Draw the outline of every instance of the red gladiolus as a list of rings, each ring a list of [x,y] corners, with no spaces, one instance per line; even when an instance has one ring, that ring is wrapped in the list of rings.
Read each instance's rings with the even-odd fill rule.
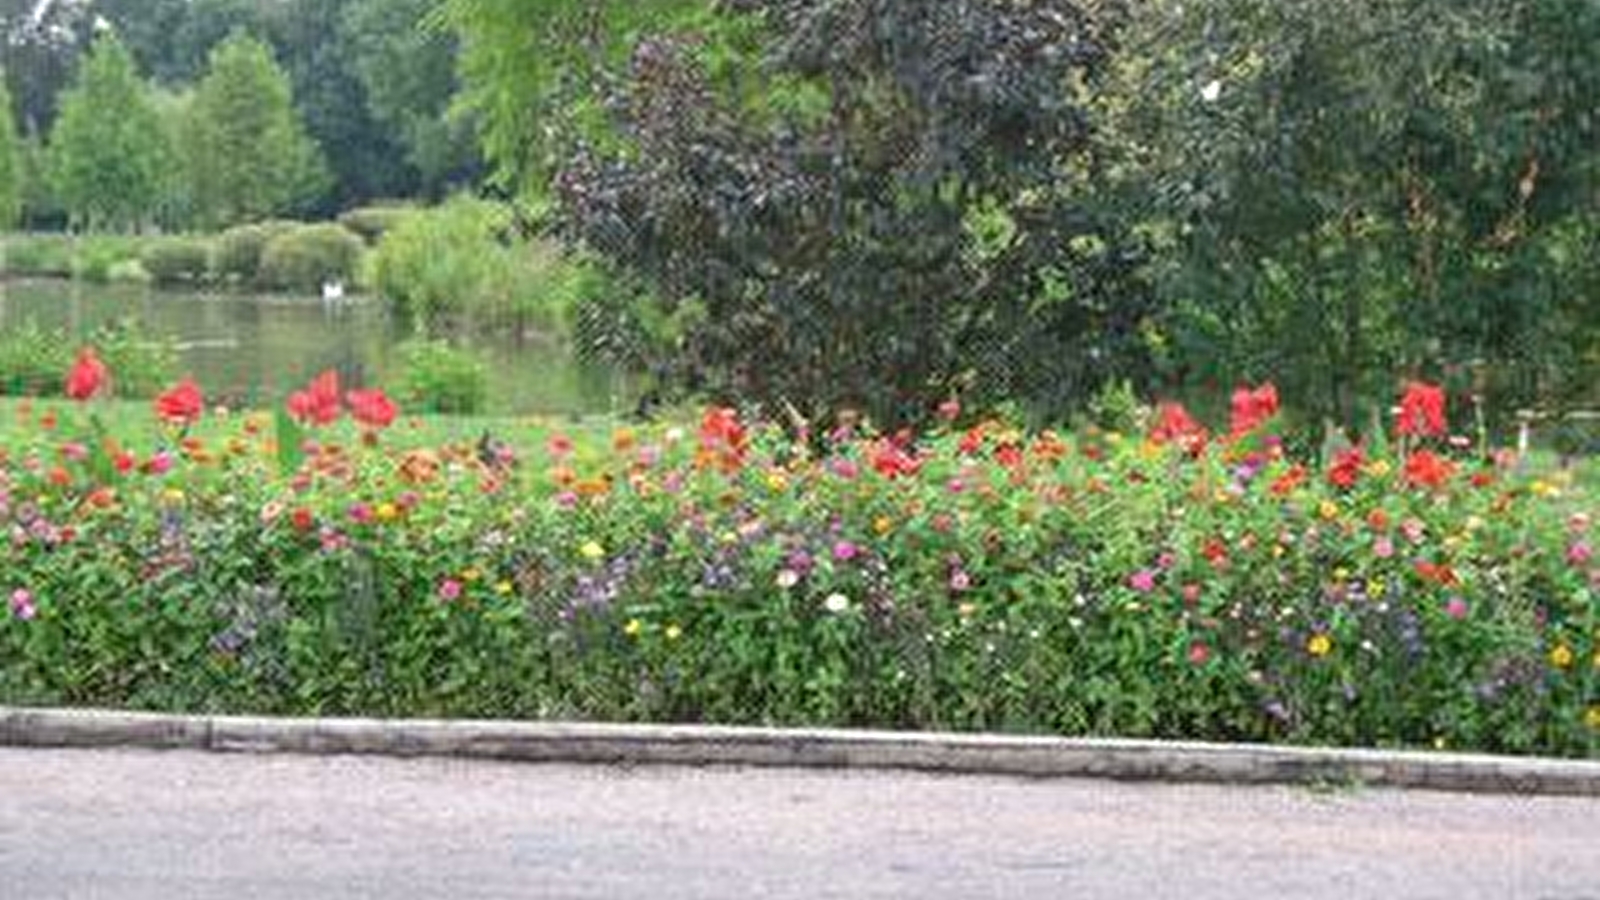
[[[1419,450],[1412,453],[1407,459],[1404,470],[1404,476],[1407,483],[1414,487],[1438,488],[1444,485],[1454,474],[1455,464],[1427,450]]]
[[[393,423],[398,414],[397,406],[382,390],[377,388],[365,390],[351,390],[345,396],[353,418],[362,425],[375,430],[386,428]]]
[[[109,383],[109,371],[91,346],[81,350],[65,381],[65,392],[68,397],[77,401],[86,401],[102,393]]]
[[[200,389],[192,378],[186,378],[178,384],[156,398],[155,406],[158,417],[163,421],[171,424],[187,426],[199,421],[203,411],[203,397]]]
[[[1364,449],[1358,446],[1337,453],[1328,473],[1328,480],[1330,484],[1343,489],[1353,488],[1358,481],[1365,462]]]
[[[327,425],[337,421],[341,413],[339,380],[337,372],[329,370],[317,376],[308,386],[306,390],[294,392],[288,399],[288,410],[293,417],[303,423],[318,425]]]
[[[1445,393],[1441,387],[1421,382],[1408,382],[1402,396],[1396,427],[1400,435],[1442,436],[1447,430],[1445,415]]]
[[[1233,393],[1231,405],[1231,429],[1234,437],[1253,431],[1274,416],[1279,408],[1279,400],[1275,385],[1267,383],[1255,388],[1240,387]]]

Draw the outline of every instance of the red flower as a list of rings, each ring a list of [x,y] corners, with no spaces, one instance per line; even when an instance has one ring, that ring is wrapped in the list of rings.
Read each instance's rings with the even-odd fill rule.
[[[1274,416],[1279,408],[1279,399],[1275,386],[1269,382],[1253,389],[1242,386],[1233,393],[1231,405],[1231,429],[1234,437],[1253,431]]]
[[[1182,404],[1168,401],[1158,404],[1155,425],[1151,432],[1150,437],[1156,444],[1177,443],[1187,452],[1196,457],[1203,449],[1208,436],[1206,429],[1195,420]]]
[[[380,389],[375,388],[366,390],[353,390],[346,393],[346,400],[353,418],[359,423],[372,429],[383,429],[392,424],[398,414],[397,405]]]
[[[981,424],[968,430],[958,444],[958,451],[964,455],[974,455],[984,444],[986,437],[984,428]]]
[[[1451,566],[1447,564],[1438,564],[1428,561],[1417,561],[1414,567],[1416,572],[1421,579],[1447,587],[1454,586],[1459,582]]]
[[[1441,387],[1421,382],[1408,382],[1405,387],[1396,424],[1397,433],[1404,435],[1443,435],[1447,429],[1445,414],[1445,393]]]
[[[888,478],[914,475],[921,469],[921,462],[902,448],[889,441],[880,441],[874,449],[871,456],[871,464],[876,471]]]
[[[298,507],[291,513],[291,521],[295,529],[301,532],[308,532],[313,526],[315,521],[313,513],[308,509],[304,507]]]
[[[293,417],[303,423],[327,425],[336,421],[341,414],[339,378],[337,372],[329,370],[317,376],[308,386],[306,390],[294,392],[288,399],[288,410]]]
[[[1363,447],[1356,446],[1336,454],[1328,473],[1328,483],[1340,488],[1351,489],[1358,482],[1365,459]]]
[[[91,346],[81,350],[65,381],[65,392],[69,398],[79,401],[86,401],[105,391],[109,381],[109,371]]]
[[[1187,656],[1189,663],[1196,666],[1204,666],[1209,660],[1211,656],[1211,650],[1205,642],[1199,640],[1191,641],[1188,651]]]
[[[1409,455],[1404,468],[1404,477],[1407,483],[1414,487],[1438,488],[1444,485],[1454,474],[1456,464],[1427,450],[1418,450]]]
[[[743,463],[747,437],[745,430],[738,420],[737,412],[731,408],[711,408],[705,413],[700,429],[701,452],[706,460],[715,459],[725,473],[736,471]]]
[[[995,449],[994,458],[1004,469],[1015,469],[1021,467],[1024,462],[1024,456],[1020,448],[1016,444],[1007,443]]]
[[[157,414],[162,421],[173,424],[188,426],[200,420],[203,410],[203,397],[200,389],[192,378],[186,378],[178,384],[156,398],[155,407]]]

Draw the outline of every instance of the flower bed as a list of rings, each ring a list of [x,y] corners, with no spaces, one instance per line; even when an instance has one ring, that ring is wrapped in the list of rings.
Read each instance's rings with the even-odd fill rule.
[[[347,394],[327,375],[290,399],[290,412],[209,418],[196,385],[182,384],[155,403],[169,438],[165,449],[123,448],[92,416],[107,372],[85,363],[67,386],[82,405],[25,407],[0,461],[0,522],[9,532],[0,577],[10,614],[0,615],[0,702],[104,705],[181,711],[522,717],[838,725],[1471,748],[1594,757],[1600,747],[1600,573],[1591,555],[1593,498],[1558,474],[1536,478],[1503,453],[1479,460],[1448,452],[1442,398],[1414,385],[1402,405],[1400,446],[1336,449],[1325,462],[1288,458],[1272,435],[1277,402],[1270,389],[1239,392],[1229,433],[1210,436],[1177,405],[1158,406],[1149,435],[1024,433],[998,421],[967,422],[953,403],[930,434],[883,437],[848,426],[812,441],[714,409],[695,427],[654,426],[599,438],[545,433],[431,447],[409,446],[395,406],[375,391]]]

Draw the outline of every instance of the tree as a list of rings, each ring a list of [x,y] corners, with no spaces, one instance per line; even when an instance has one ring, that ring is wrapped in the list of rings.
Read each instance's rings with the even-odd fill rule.
[[[1128,168],[1168,240],[1164,254],[1175,373],[1180,379],[1274,377],[1295,406],[1358,428],[1386,409],[1400,373],[1450,377],[1455,388],[1488,391],[1491,411],[1592,387],[1600,354],[1595,301],[1600,275],[1592,250],[1600,204],[1599,126],[1592,99],[1600,89],[1600,6],[1581,0],[1529,4],[1502,0],[1308,0],[1216,0],[1199,3],[1143,3],[1124,56]]]
[[[289,82],[267,45],[239,31],[218,45],[211,53],[208,72],[196,88],[192,104],[186,154],[193,182],[192,199],[201,222],[213,228],[285,213],[312,202],[327,189],[328,177],[320,150],[308,136],[294,108]]]
[[[50,137],[50,165],[57,196],[75,225],[91,228],[133,228],[145,221],[159,193],[162,177],[161,165],[165,155],[164,136],[146,86],[139,78],[131,57],[113,33],[107,31],[98,36],[73,83],[62,96],[59,116]]]
[[[5,86],[4,78],[0,75],[0,229],[9,229],[15,227],[21,212],[24,194],[22,149],[16,131],[11,95]]]
[[[420,189],[437,196],[454,180],[471,179],[479,168],[474,136],[464,117],[449,114],[456,88],[457,42],[454,35],[430,15],[437,5],[435,0],[354,0],[346,8],[342,23],[343,45],[348,48],[347,65],[363,86],[368,110],[375,121],[399,137],[406,149],[406,159],[420,181]]]
[[[553,141],[525,130],[524,111],[507,100],[518,89],[539,101],[540,84],[468,83],[495,138],[488,147],[504,172],[539,176],[542,158],[554,159],[553,193],[560,232],[641,278],[671,313],[698,309],[678,360],[688,360],[714,391],[819,415],[847,406],[868,411],[884,424],[919,419],[954,392],[989,401],[1012,397],[1052,415],[1090,395],[1105,379],[1139,370],[1146,296],[1136,277],[1138,260],[1119,223],[1103,218],[1089,201],[1096,147],[1083,95],[1108,64],[1110,45],[1101,20],[1074,2],[928,4],[922,0],[749,0],[684,12],[683,20],[634,41],[624,69],[607,70],[609,38],[593,39],[594,55],[572,68],[603,89],[598,103],[576,93],[568,115],[543,118],[545,134],[570,123]],[[528,64],[504,48],[496,58],[474,41],[496,38],[474,29],[464,36],[470,59],[501,61],[511,73]],[[505,44],[539,31],[512,25],[508,6],[482,1]],[[570,75],[545,86],[547,98],[559,98]]]

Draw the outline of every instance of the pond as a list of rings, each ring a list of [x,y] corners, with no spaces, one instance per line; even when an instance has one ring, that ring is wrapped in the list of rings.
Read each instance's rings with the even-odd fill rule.
[[[0,283],[0,329],[16,328],[30,321],[47,330],[62,329],[77,338],[119,321],[135,320],[146,334],[174,342],[181,372],[192,374],[214,395],[248,403],[278,397],[322,369],[333,368],[364,384],[383,383],[399,363],[393,350],[404,337],[380,299],[364,295],[330,305],[319,297],[160,290],[141,285],[97,285],[65,280],[17,280]],[[625,384],[605,369],[579,363],[568,348],[554,338],[530,336],[521,341],[483,336],[470,341],[490,366],[490,409],[500,413],[567,414],[614,412],[624,406]]]

